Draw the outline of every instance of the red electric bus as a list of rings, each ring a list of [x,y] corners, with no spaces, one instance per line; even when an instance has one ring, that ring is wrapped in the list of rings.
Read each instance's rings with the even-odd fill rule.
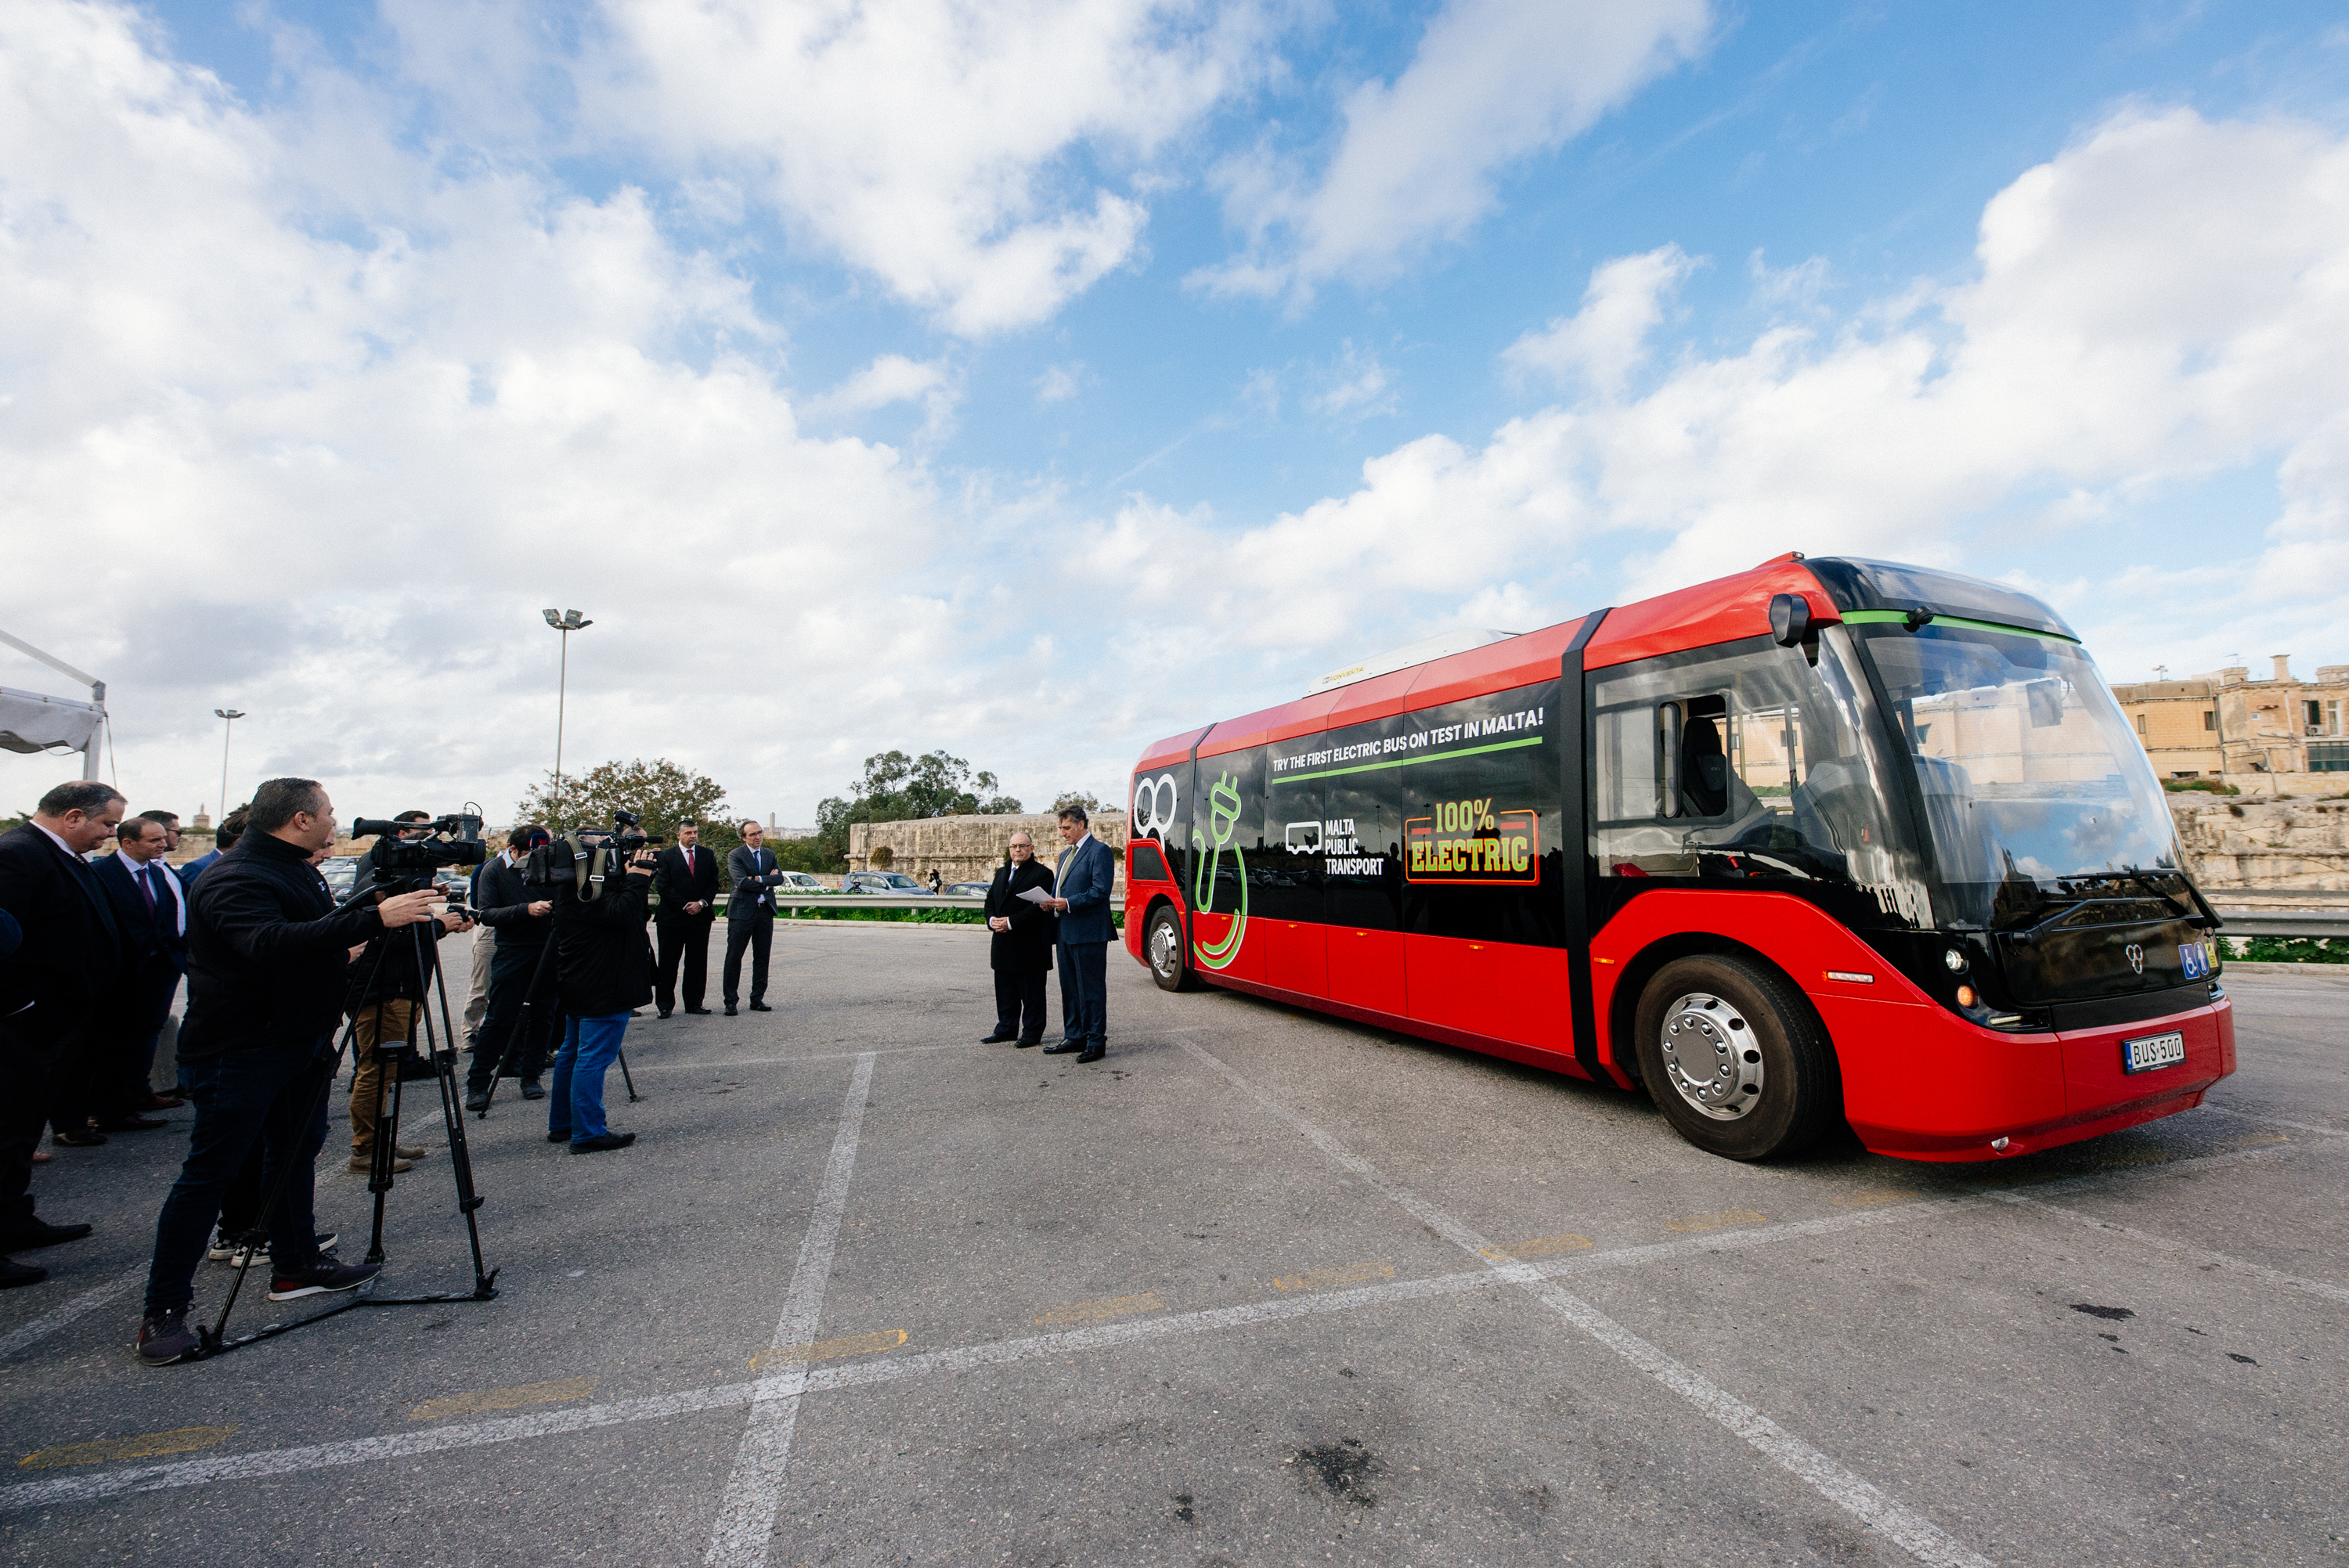
[[[1300,701],[1179,734],[1148,748],[1133,776],[1125,943],[1168,990],[1207,983],[1648,1092],[1680,1133],[1708,1151],[1748,1161],[1797,1149],[1843,1118],[1874,1151],[1928,1161],[1994,1160],[2092,1136],[2189,1109],[2235,1066],[2231,1009],[2218,981],[2217,918],[2186,875],[2162,789],[2102,677],[2065,622],[2037,599],[1977,578],[1889,563],[1791,554],[1752,571],[1400,668],[1343,676]]]

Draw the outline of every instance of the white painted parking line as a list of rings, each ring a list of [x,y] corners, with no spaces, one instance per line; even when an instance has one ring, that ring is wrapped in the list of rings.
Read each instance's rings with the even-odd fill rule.
[[[879,1048],[871,1051],[838,1052],[707,1061],[631,1063],[638,1076],[648,1072],[772,1066],[790,1066],[857,1059],[883,1055],[976,1050],[979,1047],[977,1042],[967,1044]]]
[[[2349,1288],[2293,1275],[2262,1265],[2064,1208],[2020,1192],[2003,1192],[1996,1195],[2001,1202],[2064,1219],[2083,1226],[2123,1237],[2213,1269],[2273,1284],[2333,1301],[2349,1303]]]
[[[761,1382],[718,1512],[704,1561],[709,1568],[762,1568],[768,1560],[772,1529],[795,1428],[797,1409],[809,1376],[803,1365]],[[820,1319],[855,1160],[876,1053],[860,1053],[843,1105],[836,1136],[771,1346],[778,1349],[812,1343]]]
[[[0,1358],[8,1356],[66,1326],[92,1309],[123,1295],[143,1283],[150,1267],[144,1261],[112,1280],[100,1284],[69,1299],[42,1316],[0,1335]]]
[[[1408,1190],[1187,1037],[1177,1037],[1177,1044],[1338,1163],[1440,1235],[1486,1263],[1491,1274],[1525,1288],[1546,1306],[1580,1328],[1866,1524],[1890,1538],[1920,1561],[1938,1568],[1990,1568],[1987,1560],[1970,1551],[1925,1516],[1889,1497],[1857,1474],[1556,1284],[1531,1264],[1494,1261],[1485,1255],[1492,1243],[1436,1206]]]

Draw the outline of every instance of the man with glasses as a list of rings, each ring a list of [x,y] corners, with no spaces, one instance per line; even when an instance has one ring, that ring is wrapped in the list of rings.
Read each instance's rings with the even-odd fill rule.
[[[991,935],[991,958],[999,1015],[994,1029],[981,1043],[1012,1042],[1021,1049],[1040,1045],[1046,1021],[1046,976],[1054,966],[1054,917],[1042,903],[1020,896],[1032,891],[1050,896],[1055,884],[1052,872],[1036,861],[1033,839],[1022,830],[1009,838],[1006,862],[997,870],[984,905]]]
[[[745,820],[739,825],[742,842],[728,856],[728,870],[732,885],[728,903],[729,936],[721,975],[725,1016],[736,1016],[742,952],[749,945],[753,954],[750,1010],[771,1011],[763,999],[769,979],[770,957],[775,913],[772,890],[784,880],[773,855],[763,849],[763,829],[756,820]]]

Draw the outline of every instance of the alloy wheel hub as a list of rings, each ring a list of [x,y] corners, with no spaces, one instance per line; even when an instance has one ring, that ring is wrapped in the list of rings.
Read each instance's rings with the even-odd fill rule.
[[[1749,1024],[1731,1003],[1713,994],[1692,993],[1678,997],[1667,1010],[1661,1031],[1661,1050],[1667,1074],[1676,1090],[1689,1105],[1713,1120],[1735,1120],[1750,1113],[1759,1103],[1764,1079],[1763,1057]]]

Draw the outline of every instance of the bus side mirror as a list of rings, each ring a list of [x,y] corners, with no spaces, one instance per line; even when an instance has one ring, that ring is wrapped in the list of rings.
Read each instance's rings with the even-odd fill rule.
[[[1774,639],[1778,645],[1791,647],[1802,643],[1811,634],[1811,618],[1806,598],[1799,594],[1782,593],[1773,597],[1769,608],[1769,618]]]

